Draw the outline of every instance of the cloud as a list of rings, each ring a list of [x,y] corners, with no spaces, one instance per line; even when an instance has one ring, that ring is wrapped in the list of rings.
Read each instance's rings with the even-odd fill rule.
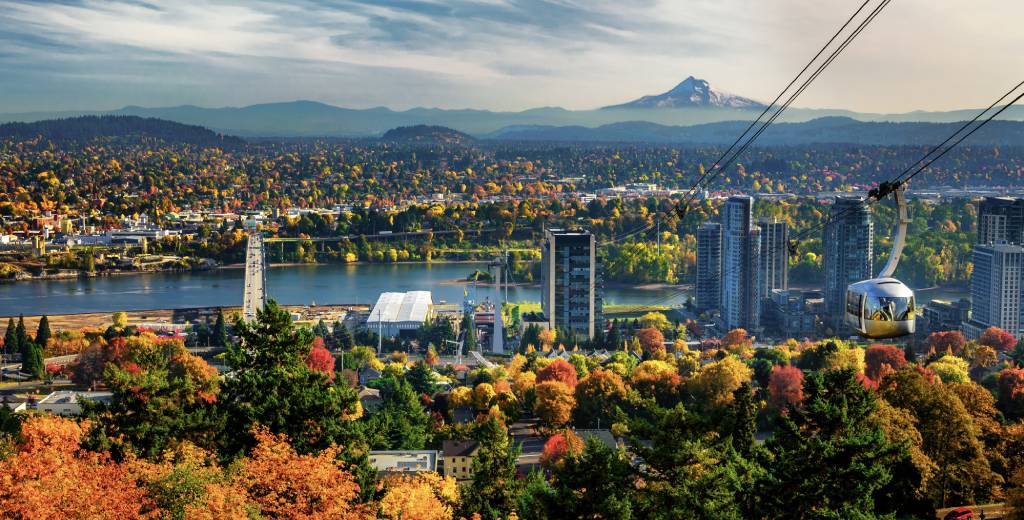
[[[547,104],[585,109],[666,90],[689,74],[705,77],[716,87],[750,97],[769,100],[855,6],[848,0],[355,0],[300,0],[296,2],[200,0],[72,0],[59,2],[0,0],[0,85],[6,90],[0,111],[116,107],[124,104],[197,103],[228,105],[307,98],[348,106],[427,106],[520,109]],[[895,2],[797,104],[871,110],[937,108],[978,104],[989,92],[972,84],[998,83],[1008,72],[1024,69],[1013,21],[1024,15],[1024,7],[994,0],[934,5],[925,0]],[[950,87],[907,98],[894,93],[941,77]],[[970,72],[949,77],[950,69]],[[990,72],[998,62],[1003,73]],[[912,100],[925,106],[907,106]]]

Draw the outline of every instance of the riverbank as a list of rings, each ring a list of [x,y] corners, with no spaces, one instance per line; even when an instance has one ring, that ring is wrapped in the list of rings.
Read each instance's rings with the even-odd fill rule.
[[[207,307],[191,307],[172,309],[155,309],[126,311],[128,325],[132,325],[155,328],[162,326],[179,325],[186,323],[185,318],[196,316],[215,316],[220,308],[228,318],[243,311],[241,306]],[[112,325],[112,313],[86,313],[48,314],[47,317],[52,331],[67,330],[76,330],[89,327],[103,329]],[[369,311],[368,306],[357,304],[342,305],[337,303],[329,305],[283,305],[282,307],[291,313],[299,315],[299,321],[315,322],[321,319],[330,321],[350,311]],[[40,315],[26,316],[24,318],[27,330],[34,332],[38,327]],[[2,316],[0,326],[5,326],[7,321],[11,316]],[[12,317],[17,320],[17,316]]]

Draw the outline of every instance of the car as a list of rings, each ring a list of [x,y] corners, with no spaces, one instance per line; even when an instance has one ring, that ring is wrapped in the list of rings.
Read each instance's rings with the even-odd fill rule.
[[[943,520],[970,520],[975,518],[973,511],[969,508],[965,507],[959,507],[952,510],[946,514],[943,518]]]

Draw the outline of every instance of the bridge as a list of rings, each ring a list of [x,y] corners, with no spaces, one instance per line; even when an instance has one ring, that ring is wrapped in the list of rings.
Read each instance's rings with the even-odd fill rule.
[[[264,240],[268,243],[311,242],[337,242],[357,240],[363,238],[368,240],[381,239],[385,240],[418,237],[446,235],[454,234],[459,232],[459,230],[426,230],[422,231],[396,232],[381,232],[374,234],[354,234],[326,237],[312,237],[306,238],[284,237],[272,237]],[[495,228],[485,228],[483,229],[477,229],[461,230],[465,235],[486,233],[493,232]]]
[[[245,275],[243,299],[243,318],[248,321],[255,320],[257,311],[262,309],[266,303],[266,271],[264,245],[264,239],[261,233],[255,230],[249,233],[247,247],[245,265]]]

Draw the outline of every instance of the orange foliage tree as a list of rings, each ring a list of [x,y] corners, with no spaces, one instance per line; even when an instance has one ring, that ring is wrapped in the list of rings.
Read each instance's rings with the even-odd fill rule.
[[[636,339],[638,340],[643,351],[653,357],[660,357],[665,354],[664,336],[658,328],[654,327],[647,327],[636,332]]]
[[[459,492],[457,483],[453,477],[442,477],[435,473],[421,473],[416,475],[398,474],[387,477],[384,482],[386,491],[380,501],[380,517],[391,520],[451,520],[454,515],[454,507],[458,502]]]
[[[561,427],[569,423],[575,404],[575,400],[572,389],[567,385],[559,381],[545,381],[535,386],[536,398],[534,409],[541,420],[550,427]]]
[[[575,388],[578,382],[577,372],[574,366],[561,358],[556,359],[547,366],[537,372],[536,383],[538,384],[549,381],[557,381],[566,385],[570,388]]]
[[[114,463],[106,454],[98,454],[81,449],[79,444],[84,432],[82,426],[73,420],[52,416],[31,416],[23,423],[21,438],[16,446],[14,455],[0,462],[0,509],[7,518],[149,518],[154,512],[154,505],[143,488],[136,485],[136,480],[126,466]]]

